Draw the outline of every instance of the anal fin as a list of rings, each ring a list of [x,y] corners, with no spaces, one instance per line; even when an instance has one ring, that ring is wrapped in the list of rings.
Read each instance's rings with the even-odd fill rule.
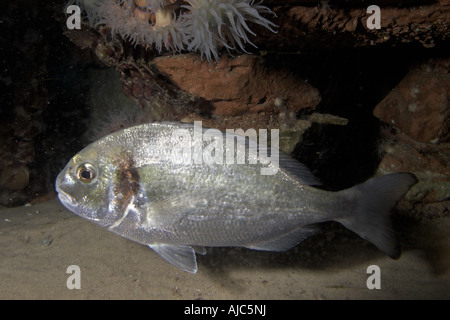
[[[168,262],[190,273],[197,273],[197,268],[196,257],[194,249],[190,246],[182,245],[174,245],[158,244],[153,245],[149,245],[155,252]]]
[[[312,226],[306,226],[294,230],[287,234],[286,234],[279,238],[265,243],[252,245],[253,246],[247,246],[247,248],[255,250],[268,251],[285,251],[295,246],[310,236],[317,231],[317,228]]]

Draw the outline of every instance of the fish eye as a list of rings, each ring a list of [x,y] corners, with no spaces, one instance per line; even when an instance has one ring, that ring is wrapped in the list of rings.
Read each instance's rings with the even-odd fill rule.
[[[96,172],[94,166],[88,163],[87,163],[80,165],[77,170],[77,179],[84,183],[90,183],[96,176]]]

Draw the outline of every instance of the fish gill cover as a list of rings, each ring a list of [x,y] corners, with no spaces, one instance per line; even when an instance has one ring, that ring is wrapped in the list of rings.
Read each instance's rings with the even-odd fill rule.
[[[276,25],[262,16],[260,14],[270,14],[275,15],[270,9],[251,0],[108,0],[70,0],[67,5],[78,5],[85,13],[90,23],[95,26],[105,25],[111,28],[111,33],[130,40],[133,44],[152,45],[160,52],[164,49],[174,51],[186,50],[200,52],[209,62],[213,59],[218,60],[218,48],[224,47],[229,51],[239,50],[246,52],[245,43],[255,46],[248,38],[247,33],[255,35],[247,23],[249,22],[263,26],[273,32]]]

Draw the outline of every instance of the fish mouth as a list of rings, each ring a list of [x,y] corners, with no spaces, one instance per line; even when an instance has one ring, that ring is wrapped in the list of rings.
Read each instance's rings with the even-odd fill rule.
[[[58,194],[58,197],[60,201],[65,207],[71,211],[75,211],[75,210],[78,206],[78,202],[70,195],[59,188],[57,186],[56,190]]]
[[[63,182],[65,175],[65,170],[64,170],[60,172],[60,173],[57,177],[55,184],[55,188],[58,195],[58,197],[60,201],[65,207],[71,211],[74,211],[78,206],[78,204],[74,197],[73,197],[69,194],[60,188],[63,184]]]

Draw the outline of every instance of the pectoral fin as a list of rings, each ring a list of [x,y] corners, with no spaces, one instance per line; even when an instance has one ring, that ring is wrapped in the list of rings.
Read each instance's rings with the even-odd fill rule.
[[[155,252],[168,262],[190,273],[197,273],[197,266],[195,253],[194,249],[190,246],[180,245],[173,245],[159,244],[157,245],[149,245]]]

